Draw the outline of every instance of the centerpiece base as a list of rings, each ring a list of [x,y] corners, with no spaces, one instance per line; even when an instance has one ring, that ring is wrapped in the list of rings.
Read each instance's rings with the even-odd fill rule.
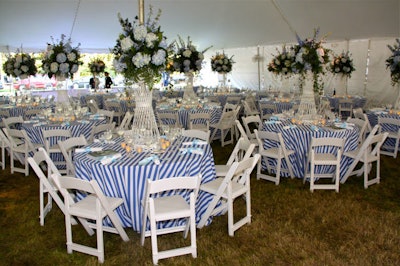
[[[300,104],[299,106],[298,113],[302,118],[306,118],[307,119],[311,118],[317,114],[317,110],[315,101],[314,90],[314,81],[312,73],[307,73],[303,80],[302,93],[300,100]]]

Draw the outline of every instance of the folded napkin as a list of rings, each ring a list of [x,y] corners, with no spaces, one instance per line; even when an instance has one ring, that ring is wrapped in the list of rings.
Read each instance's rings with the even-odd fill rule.
[[[154,155],[147,157],[141,160],[138,164],[138,165],[142,165],[141,166],[149,164],[149,163],[154,161],[155,164],[158,165],[160,164],[160,161],[158,156],[157,155]]]
[[[280,121],[273,120],[269,120],[264,122],[266,123],[264,124],[279,124],[282,122]]]
[[[355,126],[354,125],[353,123],[342,122],[344,123],[334,123],[335,126],[343,129],[351,129]]]
[[[101,164],[106,165],[111,163],[115,161],[119,158],[123,156],[122,155],[121,153],[117,153],[111,156],[108,156],[102,159],[101,160]]]
[[[181,155],[182,154],[192,153],[191,154],[203,155],[204,152],[203,149],[199,148],[195,148],[189,147],[191,148],[180,148]]]
[[[68,121],[61,123],[61,126],[70,126],[70,122]]]
[[[104,149],[101,147],[88,147],[84,148],[76,148],[75,151],[76,153],[89,152],[101,151]]]
[[[285,129],[292,129],[297,128],[297,125],[288,125],[283,127]]]
[[[22,122],[25,124],[37,123],[40,121],[38,120],[27,120]]]
[[[95,115],[90,115],[89,118],[92,119],[96,120],[99,119],[103,118],[103,115],[97,114],[93,114]]]
[[[319,127],[318,127],[314,125],[312,125],[311,128],[311,130],[315,131],[319,131]]]
[[[185,146],[200,145],[205,145],[209,144],[205,141],[197,139],[194,140],[189,142],[184,142],[181,144]]]
[[[269,120],[275,121],[279,121],[279,117],[277,116],[271,116]]]
[[[94,139],[93,142],[96,143],[100,143],[111,144],[115,144],[115,141],[111,140],[104,140],[98,139]]]
[[[87,124],[90,122],[86,120],[79,120],[77,121],[83,124]]]
[[[40,122],[35,124],[34,123],[33,127],[42,126],[43,125],[47,125],[47,122]]]

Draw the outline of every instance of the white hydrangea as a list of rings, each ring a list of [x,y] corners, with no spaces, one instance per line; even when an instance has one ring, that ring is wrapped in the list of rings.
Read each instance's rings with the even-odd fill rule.
[[[152,32],[151,32],[147,34],[145,38],[147,46],[150,48],[153,48],[154,46],[154,42],[158,39],[157,35],[156,35]]]
[[[141,41],[145,39],[147,34],[147,31],[146,26],[142,25],[138,25],[138,26],[134,28],[134,39],[137,41]]]
[[[134,43],[130,37],[128,36],[121,40],[121,47],[122,51],[126,52],[127,51],[132,47]]]
[[[22,61],[22,57],[19,53],[15,58],[16,62],[20,64]]]
[[[28,66],[24,65],[23,66],[22,64],[21,69],[23,72],[28,72],[29,68]]]
[[[115,70],[120,73],[124,71],[127,67],[126,63],[123,63],[122,61],[122,57],[120,60],[114,59],[113,61],[113,65]]]
[[[182,53],[183,56],[189,58],[191,56],[192,52],[191,50],[187,49]]]
[[[15,76],[19,76],[22,72],[18,69],[14,69],[14,72]]]
[[[24,79],[28,78],[28,76],[25,72],[24,74],[19,75],[20,79]]]
[[[69,71],[69,64],[67,63],[62,63],[61,65],[60,63],[59,69],[61,73],[68,73]]]
[[[72,73],[76,73],[77,72],[79,67],[78,64],[73,64],[73,65],[70,72]]]
[[[133,64],[138,68],[144,67],[145,66],[149,64],[151,60],[151,56],[147,54],[137,53],[132,59]]]
[[[75,61],[76,57],[77,57],[75,53],[73,52],[69,52],[71,53],[68,53],[67,57],[69,61]]]
[[[57,62],[60,63],[64,63],[67,59],[66,55],[64,54],[66,53],[58,53],[56,57]]]
[[[198,58],[201,60],[205,59],[204,58],[204,55],[203,54],[199,52],[198,54]]]
[[[58,71],[59,65],[57,62],[52,62],[50,66],[50,70],[52,73],[56,73]]]
[[[152,61],[151,61],[153,64],[158,66],[164,64],[166,60],[166,53],[163,49],[159,49],[152,57]]]
[[[65,52],[70,53],[72,51],[72,47],[70,43],[69,42],[65,44],[64,48]]]

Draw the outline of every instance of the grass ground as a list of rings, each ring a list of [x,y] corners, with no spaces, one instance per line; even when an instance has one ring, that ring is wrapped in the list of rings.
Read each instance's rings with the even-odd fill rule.
[[[210,225],[197,231],[198,258],[194,259],[190,255],[160,260],[159,265],[400,265],[400,197],[399,160],[382,155],[381,183],[364,190],[362,177],[353,177],[340,187],[340,192],[326,191],[309,192],[309,184],[303,184],[300,179],[283,179],[279,186],[264,180],[255,180],[254,171],[251,182],[252,196],[252,223],[243,227],[236,232],[234,237],[227,236],[227,215],[215,217]],[[77,252],[70,254],[66,253],[64,216],[57,206],[47,216],[43,227],[39,225],[38,215],[39,211],[38,180],[33,172],[27,177],[18,173],[11,175],[9,166],[0,174],[0,265],[98,265],[97,258]],[[152,265],[151,244],[149,238],[141,247],[139,234],[127,228],[130,241],[125,243],[116,235],[105,233],[105,265]],[[217,165],[225,162],[233,147],[232,145],[221,148],[219,142],[213,144],[214,155]],[[162,237],[159,244],[161,248],[186,242],[180,234]],[[79,225],[74,230],[74,238],[87,244],[95,244],[95,237],[89,237]],[[245,206],[240,198],[235,204],[235,216],[245,214]]]

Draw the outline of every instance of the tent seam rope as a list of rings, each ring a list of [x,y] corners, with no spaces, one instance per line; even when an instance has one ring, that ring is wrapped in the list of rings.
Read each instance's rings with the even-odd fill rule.
[[[69,36],[70,39],[72,36],[72,35],[75,25],[78,13],[79,8],[81,1],[82,0],[78,0],[78,2],[75,12],[73,21],[71,29]]]

